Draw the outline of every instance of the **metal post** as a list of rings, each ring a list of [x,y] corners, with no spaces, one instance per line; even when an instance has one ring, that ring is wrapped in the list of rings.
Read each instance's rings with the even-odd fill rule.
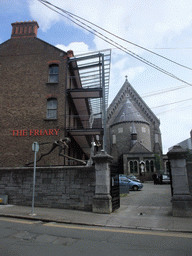
[[[31,215],[34,215],[34,203],[35,189],[35,185],[36,171],[36,153],[37,153],[35,150],[34,155],[34,166],[33,181],[33,189],[32,204],[32,210]]]
[[[34,142],[32,146],[32,150],[34,151],[34,166],[33,181],[33,188],[32,203],[32,210],[31,214],[32,216],[35,215],[34,212],[34,203],[35,191],[35,187],[36,171],[36,155],[39,149],[39,144],[36,142]]]

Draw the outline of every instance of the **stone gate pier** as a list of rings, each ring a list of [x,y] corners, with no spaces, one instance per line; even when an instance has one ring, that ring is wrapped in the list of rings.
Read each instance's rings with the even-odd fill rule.
[[[192,217],[192,197],[189,190],[189,186],[187,173],[186,162],[186,154],[188,153],[179,146],[174,146],[172,150],[171,150],[167,153],[170,164],[171,169],[172,181],[172,189],[173,193],[172,198],[172,212],[173,216],[178,217]]]

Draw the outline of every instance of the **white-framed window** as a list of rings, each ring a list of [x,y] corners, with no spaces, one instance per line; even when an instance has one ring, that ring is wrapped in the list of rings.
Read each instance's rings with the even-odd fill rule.
[[[59,69],[58,64],[51,64],[49,67],[49,81],[47,82],[52,83],[58,83],[59,71]]]
[[[57,99],[53,98],[49,98],[47,101],[47,119],[57,119]]]

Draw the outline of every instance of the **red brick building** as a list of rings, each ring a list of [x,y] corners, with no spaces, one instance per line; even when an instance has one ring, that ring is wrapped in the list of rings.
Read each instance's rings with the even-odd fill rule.
[[[103,93],[101,84],[96,85],[94,89],[84,88],[82,82],[77,61],[74,57],[72,51],[65,52],[37,38],[38,23],[34,21],[30,22],[17,22],[12,24],[12,31],[11,38],[0,45],[0,86],[1,90],[0,97],[1,106],[0,117],[0,138],[1,142],[0,151],[0,167],[23,166],[33,160],[34,154],[32,150],[32,142],[39,142],[40,148],[37,157],[38,160],[41,155],[47,153],[51,150],[53,143],[67,137],[71,139],[70,146],[61,153],[71,156],[71,159],[59,156],[59,147],[56,147],[50,154],[43,157],[37,164],[38,166],[51,165],[68,165],[79,164],[79,162],[73,160],[72,157],[83,160],[89,158],[91,142],[96,135],[102,136],[103,129],[101,125],[95,129],[90,124],[90,117],[94,115],[91,98],[101,101]]]

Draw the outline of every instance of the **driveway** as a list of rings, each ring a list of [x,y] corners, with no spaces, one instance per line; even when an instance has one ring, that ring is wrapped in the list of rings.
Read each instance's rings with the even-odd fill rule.
[[[128,195],[125,197],[121,197],[121,206],[146,206],[153,207],[151,206],[162,207],[171,207],[172,205],[170,201],[171,199],[171,189],[170,185],[166,184],[160,185],[155,185],[151,182],[145,182],[143,188],[139,191],[130,191]]]

